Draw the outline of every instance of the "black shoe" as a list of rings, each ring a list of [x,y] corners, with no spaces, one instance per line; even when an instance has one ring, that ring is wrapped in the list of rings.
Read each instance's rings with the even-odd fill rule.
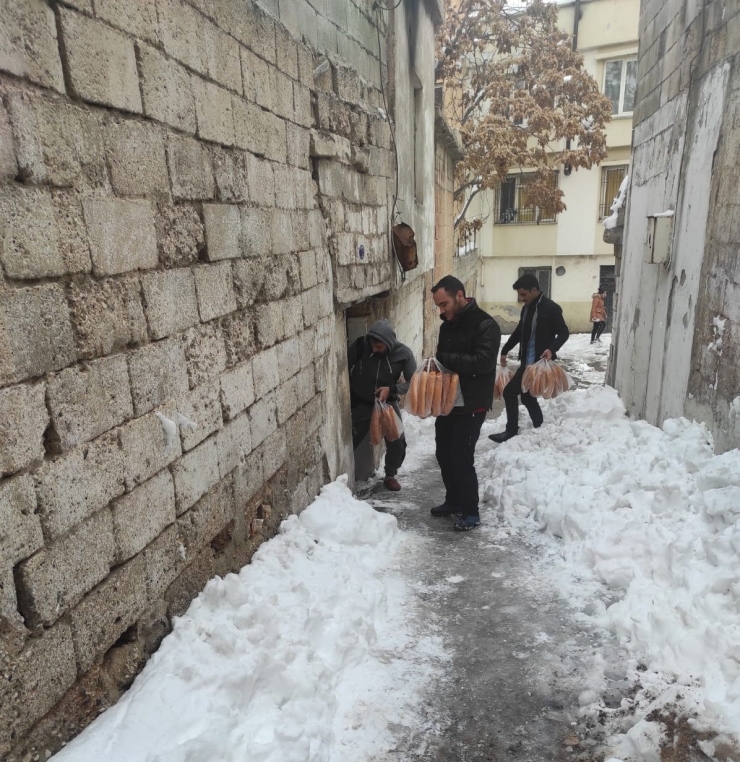
[[[497,434],[489,435],[489,439],[497,443],[502,443],[507,441],[517,435],[505,431]]]
[[[460,514],[459,509],[453,507],[446,503],[441,504],[441,505],[431,508],[431,515],[435,517],[446,517]]]
[[[480,525],[480,517],[476,515],[467,515],[455,522],[453,529],[456,531],[468,531]]]

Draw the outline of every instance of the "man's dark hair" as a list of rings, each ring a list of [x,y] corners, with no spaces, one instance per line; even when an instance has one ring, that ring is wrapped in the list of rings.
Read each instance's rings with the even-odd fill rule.
[[[454,296],[461,290],[465,297],[465,288],[463,283],[459,279],[454,277],[455,276],[448,275],[439,280],[431,289],[432,293],[436,293],[439,289],[444,289],[449,295]]]
[[[598,289],[598,293],[606,293],[607,291],[606,287],[603,285],[599,285]]]
[[[513,290],[524,289],[530,291],[534,289],[540,290],[540,286],[538,280],[534,275],[528,273],[521,276],[513,285]]]

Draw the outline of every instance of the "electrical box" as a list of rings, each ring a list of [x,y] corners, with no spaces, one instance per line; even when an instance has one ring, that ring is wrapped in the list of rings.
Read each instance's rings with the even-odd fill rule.
[[[647,217],[648,225],[647,236],[645,246],[645,262],[653,264],[664,264],[670,261],[670,250],[672,234],[673,220],[673,213],[669,214],[653,215]]]

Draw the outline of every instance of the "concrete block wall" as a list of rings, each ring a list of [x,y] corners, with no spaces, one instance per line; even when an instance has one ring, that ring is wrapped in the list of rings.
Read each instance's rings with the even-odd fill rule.
[[[52,752],[116,700],[209,577],[241,568],[284,516],[307,505],[325,481],[351,466],[342,306],[396,288],[387,239],[395,165],[379,84],[388,73],[384,47],[378,48],[378,16],[370,0],[263,2],[220,0],[0,0],[0,400],[0,757],[14,761]],[[394,296],[394,310],[420,352],[423,272]],[[418,22],[433,31],[433,22],[420,1]],[[433,78],[433,48],[422,61]]]

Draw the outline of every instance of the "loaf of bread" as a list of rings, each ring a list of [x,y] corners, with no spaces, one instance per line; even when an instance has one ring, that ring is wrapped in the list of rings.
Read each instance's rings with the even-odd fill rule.
[[[433,373],[434,379],[434,383],[432,399],[432,416],[437,417],[443,414],[443,383],[445,374],[438,372]]]
[[[371,416],[370,427],[370,439],[373,446],[379,445],[383,438],[382,409],[378,401],[375,403]]]
[[[445,388],[444,388],[442,408],[442,415],[449,415],[454,408],[458,393],[459,385],[459,376],[455,373],[445,373],[444,378]]]

